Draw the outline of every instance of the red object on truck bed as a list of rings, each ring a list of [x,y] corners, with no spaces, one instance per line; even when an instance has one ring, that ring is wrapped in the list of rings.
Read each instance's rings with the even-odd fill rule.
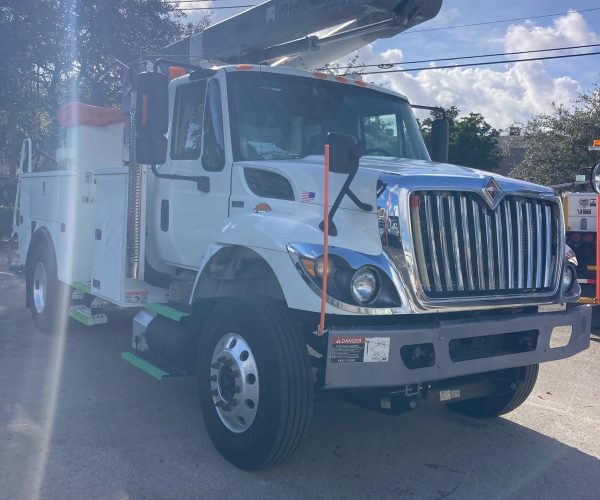
[[[58,120],[62,127],[70,127],[79,125],[94,126],[104,126],[112,124],[124,122],[126,118],[119,109],[102,107],[85,104],[76,101],[67,104],[60,107],[57,114]]]

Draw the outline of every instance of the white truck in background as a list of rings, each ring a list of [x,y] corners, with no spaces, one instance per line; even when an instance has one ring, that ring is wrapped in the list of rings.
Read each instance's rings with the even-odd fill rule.
[[[124,105],[121,111],[70,103],[60,111],[67,145],[56,154],[59,167],[55,171],[32,172],[30,143],[25,143],[14,221],[19,257],[27,282],[27,303],[37,327],[48,332],[65,327],[67,315],[89,326],[106,322],[105,304],[136,309],[131,350],[122,358],[159,379],[165,376],[196,374],[206,429],[221,455],[244,470],[266,467],[290,455],[298,446],[311,418],[314,391],[329,391],[379,411],[395,413],[431,403],[443,403],[464,414],[479,418],[498,416],[521,405],[535,385],[539,363],[569,357],[589,347],[590,307],[577,303],[576,262],[566,250],[561,201],[552,189],[446,163],[448,122],[435,122],[431,159],[407,98],[363,81],[298,68],[317,67],[384,36],[391,36],[437,15],[442,0],[346,0],[312,3],[271,0],[166,49],[160,58],[130,66],[124,86]],[[331,29],[324,35],[303,36]]]

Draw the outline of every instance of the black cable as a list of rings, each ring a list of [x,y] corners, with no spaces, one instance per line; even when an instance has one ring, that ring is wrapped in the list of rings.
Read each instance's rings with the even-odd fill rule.
[[[494,57],[515,55],[542,52],[546,52],[596,47],[600,47],[600,43],[597,44],[593,44],[541,49],[521,51],[485,54],[479,55],[460,56],[444,58],[417,60],[409,61],[370,64],[362,64],[354,66],[343,66],[335,67],[334,70],[349,69],[358,69],[372,67],[377,67],[381,69],[389,69],[395,66],[400,65],[435,62],[458,60],[465,60],[488,57]]]
[[[376,74],[396,73],[403,72],[424,71],[428,70],[445,69],[480,66],[511,63],[535,61],[558,59],[589,56],[596,55],[600,55],[600,51],[593,52],[578,54],[573,54],[532,58],[518,59],[495,61],[490,61],[475,63],[470,63],[432,67],[431,66],[416,68],[391,70],[371,71],[358,73],[363,75]]]

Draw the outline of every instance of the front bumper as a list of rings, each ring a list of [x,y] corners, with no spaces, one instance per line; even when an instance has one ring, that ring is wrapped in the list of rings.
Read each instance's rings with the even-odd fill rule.
[[[540,313],[525,313],[508,316],[481,317],[466,319],[445,319],[442,315],[422,324],[390,327],[374,327],[330,328],[324,382],[324,389],[340,389],[397,387],[436,381],[456,377],[540,363],[570,357],[589,347],[591,327],[591,307],[584,305],[572,305],[561,311]],[[461,360],[451,351],[451,347],[480,343],[485,343],[491,336],[504,334],[502,342],[510,339],[510,335],[522,335],[526,340],[535,335],[536,340],[526,352],[514,352]],[[431,365],[417,368],[409,368],[401,355],[402,347],[427,344],[434,354]],[[564,337],[565,328],[556,331],[557,327],[570,327],[571,333],[566,345],[551,348],[557,335]]]

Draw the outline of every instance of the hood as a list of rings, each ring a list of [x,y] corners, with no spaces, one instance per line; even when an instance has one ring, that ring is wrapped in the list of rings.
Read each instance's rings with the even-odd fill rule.
[[[411,159],[390,159],[371,157],[363,157],[360,161],[360,168],[350,188],[361,201],[376,206],[377,181],[382,175],[391,174],[398,176],[398,184],[402,186],[403,178],[410,184],[418,183],[418,178],[423,178],[429,184],[435,181],[435,177],[440,177],[440,185],[445,185],[450,178],[457,187],[461,185],[462,178],[466,184],[472,185],[480,180],[482,189],[492,176],[507,191],[531,192],[546,196],[554,196],[555,192],[550,188],[484,171],[450,164]],[[311,203],[323,206],[324,166],[324,157],[320,154],[299,159],[271,161],[273,160],[247,161],[237,163],[241,167],[261,168],[279,173],[287,178],[293,186],[297,200],[301,200],[304,193],[314,193]],[[346,177],[340,174],[330,174],[330,202],[332,204]],[[339,208],[353,210],[359,210],[347,196]]]

